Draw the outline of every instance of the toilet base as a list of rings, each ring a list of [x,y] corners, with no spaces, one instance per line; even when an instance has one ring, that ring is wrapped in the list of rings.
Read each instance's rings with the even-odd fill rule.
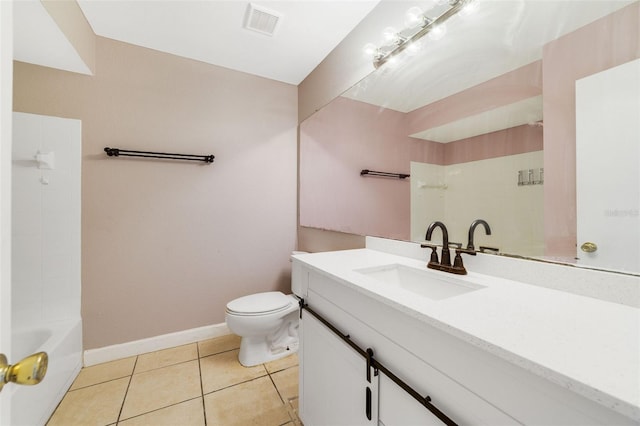
[[[289,342],[282,342],[282,344],[274,345],[263,337],[242,337],[238,357],[240,364],[246,367],[250,367],[282,358],[295,353],[298,351],[298,339],[291,337]]]

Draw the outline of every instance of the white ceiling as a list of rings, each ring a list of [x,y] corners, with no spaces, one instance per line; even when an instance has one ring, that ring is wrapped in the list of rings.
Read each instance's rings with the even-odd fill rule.
[[[125,0],[78,0],[79,5],[93,30],[97,35],[275,80],[298,85],[381,0],[303,0],[257,1],[251,3],[279,14],[281,18],[273,37],[243,28],[249,0],[163,0],[159,1]],[[22,0],[14,2],[14,59],[49,67],[87,74],[91,73],[39,0]]]
[[[272,37],[242,28],[249,1],[237,0],[218,0],[196,1],[189,0],[155,1],[78,0],[79,4],[93,30],[97,35],[181,56],[295,85],[299,84],[371,10],[380,0],[315,0],[257,1],[252,3],[266,8],[281,15],[277,30]]]

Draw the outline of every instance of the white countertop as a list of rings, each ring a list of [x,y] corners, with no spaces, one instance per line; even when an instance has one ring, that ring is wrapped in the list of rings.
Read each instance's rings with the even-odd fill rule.
[[[353,270],[391,264],[400,264],[426,270],[426,262],[367,249],[298,255],[294,257],[312,268],[341,282],[351,288],[487,351],[501,358],[635,420],[640,420],[640,309],[597,299],[476,273],[470,270],[466,276],[454,276],[462,280],[470,280],[486,288],[442,300],[432,300],[399,288],[388,286]],[[435,274],[453,274],[429,270]]]

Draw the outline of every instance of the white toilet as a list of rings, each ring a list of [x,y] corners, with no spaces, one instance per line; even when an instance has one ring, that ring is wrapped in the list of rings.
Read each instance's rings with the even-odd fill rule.
[[[292,295],[286,295],[278,291],[253,294],[235,299],[227,304],[225,317],[228,328],[234,333],[242,338],[239,355],[239,362],[243,365],[248,367],[275,360],[294,353],[298,351],[298,334],[299,306],[298,299]]]

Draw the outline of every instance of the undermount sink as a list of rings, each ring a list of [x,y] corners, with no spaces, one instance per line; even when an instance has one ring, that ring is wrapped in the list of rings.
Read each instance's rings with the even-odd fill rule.
[[[354,270],[383,284],[399,288],[433,300],[440,300],[460,295],[486,287],[453,276],[449,277],[440,275],[426,269],[423,270],[408,266],[399,264],[386,265]]]

